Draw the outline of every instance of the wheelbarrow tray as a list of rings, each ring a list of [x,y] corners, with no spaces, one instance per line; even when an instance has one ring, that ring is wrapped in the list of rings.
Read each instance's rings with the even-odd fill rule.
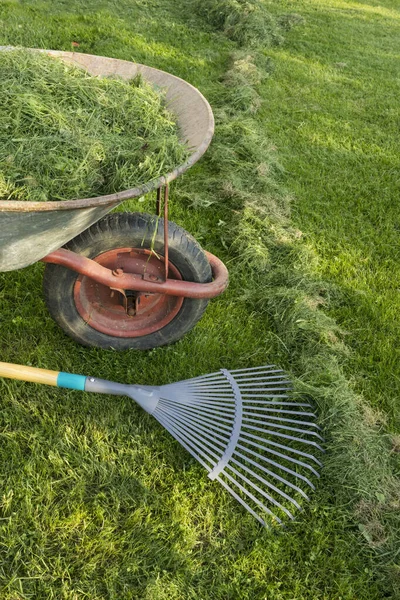
[[[20,201],[0,201],[0,271],[10,271],[30,265],[56,250],[83,231],[125,200],[141,196],[172,181],[194,164],[204,153],[210,144],[214,130],[214,119],[210,105],[201,93],[193,86],[180,78],[160,70],[128,61],[80,53],[48,50],[33,49],[32,51],[41,51],[84,69],[93,76],[118,76],[124,79],[130,79],[140,74],[144,80],[165,92],[166,106],[174,115],[177,121],[181,139],[191,152],[189,158],[171,172],[134,188],[103,196],[63,201],[36,202]],[[2,51],[10,50],[10,47],[0,47]]]

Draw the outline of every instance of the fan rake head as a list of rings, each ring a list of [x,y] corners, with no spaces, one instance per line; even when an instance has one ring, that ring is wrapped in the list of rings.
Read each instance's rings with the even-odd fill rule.
[[[263,525],[273,522],[281,524],[284,516],[294,519],[293,508],[302,509],[298,501],[309,498],[299,485],[314,489],[311,476],[320,477],[315,466],[322,466],[320,462],[310,451],[315,450],[323,451],[317,441],[322,440],[308,403],[290,400],[291,385],[283,371],[273,366],[263,366],[255,368],[221,371],[157,388],[157,402],[150,412],[191,455],[205,467],[210,478],[218,481]]]
[[[151,386],[128,385],[96,378],[0,362],[0,376],[89,392],[129,396],[163,425],[206,469],[210,478],[218,480],[261,524],[280,523],[285,516],[293,520],[292,507],[300,509],[299,500],[308,498],[300,485],[315,489],[310,477],[319,476],[316,467],[322,464],[311,452],[322,449],[316,440],[321,440],[309,403],[293,401],[290,397],[291,385],[283,371],[271,365],[230,371],[223,369],[218,372],[159,387]]]

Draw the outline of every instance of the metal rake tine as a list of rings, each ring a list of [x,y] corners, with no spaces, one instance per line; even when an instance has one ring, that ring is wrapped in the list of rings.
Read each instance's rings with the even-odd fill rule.
[[[211,467],[200,457],[198,453],[193,450],[179,434],[175,433],[173,427],[162,417],[156,417],[159,422],[182,446],[185,449],[208,471],[210,471],[212,467]],[[206,460],[211,460],[207,458]]]
[[[308,469],[315,475],[319,478],[320,476],[314,467],[303,461],[296,459],[289,454],[284,454],[270,447],[271,443],[275,447],[289,450],[293,452],[293,450],[281,444],[279,444],[270,440],[265,440],[262,437],[251,435],[251,439],[243,438],[239,438],[242,442],[250,445],[260,449],[261,450],[282,458],[289,462],[293,463]],[[312,459],[312,455],[299,451],[295,453],[306,458],[308,457]],[[263,445],[252,440],[257,439],[266,443]],[[320,462],[316,461],[319,466],[322,466]],[[265,456],[263,460],[268,460]],[[246,448],[250,452],[252,450]]]
[[[235,379],[237,379],[239,385],[241,386],[243,382],[254,381],[271,381],[273,384],[275,380],[278,382],[282,379],[285,379],[287,376],[285,372],[283,371],[282,370],[280,375],[275,375],[269,376],[265,375],[258,375],[254,377],[243,377],[239,376],[238,378],[236,375]]]
[[[262,502],[251,492],[240,483],[233,478],[230,474],[224,471],[223,473],[225,477],[240,489],[240,491],[246,495],[265,511],[270,514],[277,518],[275,514]],[[273,504],[282,510],[290,519],[294,519],[294,517],[290,511],[285,507],[284,507],[272,497],[267,494],[263,497],[265,497]],[[235,469],[232,471],[235,472]],[[254,487],[254,484],[251,486]],[[255,486],[256,488],[259,486]]]
[[[218,476],[216,479],[248,512],[263,526],[266,527],[267,525],[265,521],[245,502],[242,499],[227,483]],[[282,521],[268,509],[264,507],[267,513],[274,517],[281,525]]]
[[[196,430],[194,424],[189,424],[184,421],[178,417],[175,421],[178,430],[183,430],[187,434],[189,430],[195,439],[199,439],[199,446],[203,447],[201,443],[203,441],[208,447],[211,444],[203,438],[199,437],[199,430]],[[226,440],[222,443],[213,438],[208,434],[203,434],[208,441],[209,439],[214,445],[210,447],[215,451],[215,443],[216,444],[221,446],[224,451],[227,444]],[[219,456],[214,453],[215,452],[210,452],[215,456]]]
[[[228,395],[227,391],[217,391],[214,395],[209,393],[205,393],[197,391],[196,392],[184,390],[174,394],[173,400],[174,402],[175,398],[179,401],[186,402],[191,399],[199,399],[203,398],[218,401],[230,401],[231,404],[234,405],[234,395],[231,391]],[[172,399],[169,394],[163,394],[162,398]]]
[[[292,518],[294,518],[290,511],[278,501],[267,493],[266,491],[261,489],[258,485],[253,482],[248,478],[237,470],[236,468],[229,464],[227,468],[228,468],[250,486],[265,498],[278,507],[282,510]],[[270,483],[267,487],[275,491],[279,491],[277,487]],[[296,508],[300,508],[300,505],[297,504]],[[226,471],[223,472],[227,475]],[[285,494],[281,492],[281,495]],[[248,491],[246,489],[246,494]]]
[[[181,406],[194,408],[197,410],[203,410],[208,412],[212,411],[212,414],[224,416],[231,416],[234,412],[234,407],[233,403],[221,407],[221,404],[217,403],[210,403],[206,402],[196,401],[197,402],[183,404],[182,402]],[[170,405],[175,407],[176,403],[168,399],[164,399],[166,404],[167,403]],[[219,410],[214,409],[215,406],[217,406]]]
[[[322,441],[324,440],[319,434],[313,431],[305,430],[302,429],[270,422],[268,421],[262,421],[266,426],[270,426],[298,433],[304,433],[304,434],[316,437]],[[251,419],[247,417],[243,417],[243,423],[260,423],[260,420],[256,419]]]
[[[233,398],[232,388],[225,387],[227,388],[215,387],[212,391],[206,387],[202,388],[194,388],[185,390],[185,394],[188,396],[201,396],[208,397],[206,396],[212,397],[216,396],[223,397],[228,397]]]
[[[308,496],[297,486],[278,474],[275,473],[269,469],[256,462],[252,459],[237,451],[233,454],[239,456],[243,459],[247,461],[251,464],[255,466],[259,469],[275,478],[294,490],[301,494],[305,499],[309,500]],[[235,462],[236,458],[232,461]],[[312,483],[311,486],[312,488]]]
[[[221,432],[225,431],[230,433],[231,432],[233,420],[231,421],[214,419],[214,423],[210,424],[207,422],[208,416],[206,415],[201,415],[188,411],[184,414],[186,414],[187,418],[195,418],[195,420],[208,426],[211,428],[211,425],[215,428],[218,428]],[[175,417],[183,413],[171,413],[170,407],[164,405],[160,406],[160,410],[164,410],[164,413]]]
[[[312,460],[318,464],[318,466],[322,467],[322,463],[318,459],[312,455],[297,449],[298,448],[293,448],[266,438],[261,437],[250,433],[242,430],[241,435],[241,440],[243,435],[247,438],[261,440],[266,445],[280,448],[287,451]],[[244,441],[250,443],[246,438]]]
[[[204,451],[208,452],[219,460],[219,455],[213,451],[216,450],[215,445],[220,443],[215,440],[211,439],[213,445],[211,445],[210,441],[199,436],[199,432],[194,429],[189,425],[187,425],[181,421],[175,422],[176,428],[187,436],[190,430],[191,439],[197,440],[197,442],[195,441],[199,447],[204,449]],[[222,450],[224,450],[226,445],[224,445]],[[206,438],[210,438],[207,435]],[[211,448],[210,450],[207,448]]]
[[[271,483],[246,466],[235,459],[231,458],[232,462],[255,478],[262,483],[293,504],[297,508],[301,511],[301,508],[297,501],[288,494]],[[242,474],[240,474],[242,478],[256,489],[259,488],[252,482]],[[260,488],[259,489],[259,493],[265,494],[266,492]],[[229,469],[236,470],[229,463]],[[307,496],[303,495],[308,499]],[[239,471],[237,474],[239,475]],[[280,504],[277,500],[278,504]]]
[[[181,381],[177,383],[182,384],[186,383],[187,382],[201,380],[208,379],[217,376],[221,376],[221,371],[219,370],[211,373],[205,374],[191,378],[186,379]],[[171,384],[166,384],[169,385],[176,385],[176,383]]]
[[[197,410],[197,407],[202,408],[202,407],[206,408],[213,409],[213,405],[208,405],[207,401],[201,402],[201,399],[193,398],[186,398],[186,401],[179,399],[177,403],[172,399],[163,396],[162,401],[165,403],[175,407],[176,406],[181,408],[179,409],[189,410],[187,409]],[[226,409],[231,407],[234,411],[234,405],[232,401],[230,402],[226,399],[224,399],[224,403],[228,406],[222,407],[220,402],[214,403],[220,408],[224,408],[224,412]]]
[[[186,398],[218,398],[227,400],[229,399],[233,401],[234,399],[232,392],[227,393],[229,392],[218,391],[215,395],[210,392],[206,393],[200,392],[189,392],[185,394]]]
[[[182,414],[177,417],[181,423],[188,426],[190,429],[196,428],[196,431],[200,431],[209,439],[214,441],[225,449],[229,442],[229,436],[224,436],[219,433],[217,433],[209,428],[208,430],[204,429],[201,424],[197,421],[193,421],[188,419]],[[212,432],[212,435],[209,433]]]
[[[231,388],[231,387],[230,383],[222,376],[217,379],[209,380],[201,381],[185,382],[185,386],[181,386],[189,389],[196,388],[208,388],[212,382],[213,386],[213,389],[218,386],[227,388]]]
[[[245,424],[245,427],[249,429],[263,432],[263,433],[279,437],[286,439],[295,441],[315,447],[319,450],[323,451],[323,449],[314,441],[296,437],[278,432],[276,432],[251,425]]]
[[[234,405],[233,398],[227,398],[218,396],[212,399],[201,397],[196,397],[190,396],[184,395],[186,396],[178,396],[175,403],[185,406],[189,405],[194,406],[201,403],[207,404],[211,406],[224,407],[230,407],[234,411]],[[174,402],[174,401],[167,397],[162,398],[167,401]]]
[[[227,391],[227,390],[231,391],[232,389],[229,383],[224,381],[218,380],[218,382],[212,384],[212,389],[210,389],[210,382],[206,382],[197,384],[188,384],[182,388],[186,390],[190,393],[193,393],[194,390],[199,392],[204,391],[211,391],[218,390]]]
[[[250,405],[246,405],[243,407],[247,410],[257,410],[270,413],[269,412],[281,414],[288,414],[293,415],[306,416],[316,418],[316,416],[314,413],[303,411],[297,411],[281,409],[273,408],[268,408],[261,405],[260,407],[257,402],[257,406]]]
[[[231,431],[231,427],[228,427],[227,425],[219,423],[211,423],[207,420],[203,419],[202,417],[196,416],[196,421],[205,425],[210,429],[218,431],[222,433],[227,433],[230,435]],[[194,415],[192,414],[188,414],[187,417],[192,416]],[[162,407],[162,405],[160,405],[160,410]]]
[[[176,431],[175,424],[170,422],[170,420],[164,416],[158,416],[157,419],[189,453],[205,467],[207,471],[211,470],[209,465],[202,459],[199,457],[202,456],[207,460],[213,465],[213,462],[210,457],[195,445],[189,440]]]
[[[195,411],[196,413],[197,414],[212,415],[214,420],[218,420],[222,422],[231,423],[232,421],[233,420],[229,420],[222,418],[221,419],[221,415],[226,416],[230,416],[224,413],[219,413],[216,411],[209,410],[202,407],[196,407],[192,405],[187,405],[186,408],[187,411]],[[165,404],[171,405],[169,402],[165,401],[164,400]]]
[[[292,419],[280,417],[278,417],[268,414],[269,415],[247,412],[248,411],[243,411],[243,415],[246,416],[251,416],[264,418],[267,417],[267,419],[282,422],[292,423],[296,424],[305,425],[311,427],[316,428],[320,431],[320,427],[317,424],[308,422],[309,421],[301,421],[297,419]]]
[[[208,380],[196,382],[197,381],[177,383],[173,384],[175,387],[175,391],[183,390],[192,391],[198,389],[208,389],[218,387],[223,387],[228,389],[230,387],[227,380],[219,377],[218,379]]]
[[[240,388],[241,393],[244,397],[252,393],[255,393],[259,395],[266,395],[264,396],[273,395],[279,395],[276,393],[283,392],[291,395],[292,390],[289,386],[270,387],[263,388],[259,387],[254,387]]]
[[[216,443],[220,445],[225,449],[229,439],[218,436],[219,438],[223,440],[222,444],[215,439],[215,437],[210,436],[203,428],[198,426],[198,424],[186,420],[180,416],[179,420],[193,432],[193,436],[199,440],[198,431],[193,427],[196,427],[202,431],[203,435],[214,444]],[[256,463],[256,462],[235,450],[235,453],[266,472],[272,476],[275,477],[283,483],[294,489],[304,496],[307,500],[308,498],[300,488],[276,474]],[[300,474],[277,463],[268,459],[264,459],[267,462],[305,481],[313,488],[314,488],[313,484],[306,478]],[[240,447],[250,453],[263,459],[263,457],[239,444],[236,447]],[[206,442],[208,447],[211,445]]]
[[[268,390],[273,389],[271,390],[279,389],[279,385],[280,386],[286,385],[285,389],[292,389],[293,387],[290,381],[282,380],[284,381],[277,381],[269,385],[265,385],[255,384],[253,379],[253,383],[244,383],[238,382],[239,386],[241,390],[245,389],[246,390],[251,389],[263,391],[264,390]]]
[[[247,406],[248,405],[252,405],[257,404],[257,405],[280,406],[286,406],[312,408],[311,404],[305,403],[290,402],[282,401],[284,402],[258,399],[247,400],[243,397],[243,405]]]
[[[262,366],[253,367],[238,369],[231,369],[228,371],[232,374],[235,374],[235,378],[239,376],[242,373],[253,371],[253,372],[262,370],[263,369],[267,369],[269,370],[274,369],[273,373],[274,372],[283,372],[282,368],[277,370],[276,365],[264,365]]]
[[[184,400],[179,398],[177,404],[180,404],[184,406],[192,406],[203,405],[221,407],[230,408],[234,413],[234,406],[233,402],[227,402],[228,399],[224,399],[220,402],[215,402],[211,400],[203,400],[200,398],[193,398],[187,399],[186,397],[186,402],[182,401]]]
[[[231,397],[233,397],[232,387],[226,386],[222,387],[216,386],[212,389],[209,388],[209,386],[200,387],[193,387],[191,388],[187,387],[180,389],[177,393],[180,395],[185,395],[189,396],[196,395],[213,395],[214,392],[216,392],[218,396],[221,395],[228,395]]]
[[[167,385],[162,387],[185,384],[191,382],[196,381],[207,380],[216,378],[220,378],[223,379],[223,376],[220,370],[215,372],[211,373],[184,380],[170,384],[165,384]]]
[[[212,433],[225,440],[225,445],[229,442],[230,436],[230,432],[231,428],[227,427],[221,428],[220,424],[209,424],[207,420],[197,418],[199,417],[194,418],[193,414],[188,414],[184,412],[178,412],[172,413],[168,407],[160,405],[157,410],[161,411],[166,417],[171,418],[171,417],[179,422],[184,422],[191,425],[194,429],[201,427],[201,425],[207,425],[207,431]]]
[[[199,458],[198,453],[207,458],[207,460],[211,462],[209,456],[200,449],[205,447],[200,443],[198,448],[197,444],[190,444],[195,451],[194,451],[185,444],[184,438],[181,434],[180,428],[175,426],[169,427],[169,429],[180,443],[199,461]],[[247,504],[242,501],[229,486],[225,486],[232,495],[252,513],[261,523],[265,525],[265,522],[261,519],[258,516]],[[273,499],[270,495],[264,492],[265,496],[273,503],[282,509],[290,518],[294,518],[293,515],[278,502]],[[282,521],[275,515],[263,504],[259,502],[257,498],[250,494],[253,500],[263,508],[266,512],[270,514],[281,523]],[[249,495],[245,488],[236,482],[242,491]],[[209,471],[209,467],[202,461],[200,461]],[[168,418],[165,418],[166,424],[168,423]],[[217,458],[219,458],[213,452],[212,454]],[[217,480],[221,481],[218,475]],[[194,436],[198,439],[198,435]],[[231,477],[225,473],[229,478]]]
[[[208,471],[209,467],[203,461],[199,459],[199,454],[203,456],[206,460],[211,461],[207,454],[201,450],[202,448],[208,451],[201,443],[198,445],[187,440],[181,433],[180,426],[177,427],[175,423],[171,425],[167,416],[163,418],[164,423],[169,425],[167,428],[174,436],[190,453],[194,457],[201,462]],[[282,509],[290,518],[294,518],[290,512],[272,497],[270,495],[263,491],[234,469],[232,470],[237,473],[237,474],[248,481],[250,485],[251,485],[274,504]],[[237,484],[247,495],[251,495],[252,499],[272,515],[277,518],[265,505],[261,503],[242,486],[236,481]],[[271,484],[268,485],[279,493],[279,490]],[[192,451],[187,444],[186,446],[185,440],[193,449]],[[212,453],[217,459],[219,458],[216,454]],[[230,478],[228,474],[225,473],[229,479]],[[217,477],[218,481],[219,477]]]
[[[223,381],[224,379],[220,372],[210,373],[211,374],[196,377],[184,380],[177,381],[167,384],[160,386],[161,390],[166,390],[171,388],[175,388],[184,387],[193,383],[198,383],[204,381],[204,382],[208,381],[211,382],[215,380],[219,380]]]
[[[306,477],[299,473],[258,453],[243,445],[238,443],[236,447],[243,450],[248,453],[267,463],[272,465],[302,480],[306,483],[313,489],[315,489],[315,487],[311,481]],[[295,463],[300,465],[307,466],[303,462],[294,460]],[[274,454],[278,455],[283,456],[281,453],[275,452]],[[314,469],[313,473],[317,473]]]
[[[243,393],[242,396],[244,401],[247,398],[269,398],[267,397],[274,398],[287,398],[292,397],[287,394],[267,394],[263,393],[255,394]]]
[[[178,384],[174,384],[185,389],[195,389],[206,388],[212,386],[219,386],[228,387],[227,380],[222,377],[218,377],[210,380],[195,381],[183,382],[182,385]]]

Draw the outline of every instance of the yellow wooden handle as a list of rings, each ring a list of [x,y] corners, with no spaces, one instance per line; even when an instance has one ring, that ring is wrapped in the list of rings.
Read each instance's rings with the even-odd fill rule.
[[[26,366],[9,363],[0,362],[0,376],[2,377],[50,385],[57,386],[57,379],[60,372],[49,370]]]

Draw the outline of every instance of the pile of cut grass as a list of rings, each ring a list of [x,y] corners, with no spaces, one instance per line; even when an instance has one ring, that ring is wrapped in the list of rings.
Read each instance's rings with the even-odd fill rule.
[[[0,52],[0,169],[0,198],[8,200],[48,201],[98,196],[128,189],[151,180],[169,172],[185,161],[188,151],[179,140],[177,126],[164,104],[164,96],[138,77],[128,81],[116,78],[91,76],[85,71],[42,53],[19,49]]]
[[[215,0],[195,0],[193,5],[196,11],[214,28],[221,31],[230,39],[235,42],[240,46],[244,47],[248,46],[255,47],[262,44],[266,47],[270,45],[279,45],[283,43],[283,38],[280,32],[280,25],[265,8],[260,0],[220,0],[216,3]]]

